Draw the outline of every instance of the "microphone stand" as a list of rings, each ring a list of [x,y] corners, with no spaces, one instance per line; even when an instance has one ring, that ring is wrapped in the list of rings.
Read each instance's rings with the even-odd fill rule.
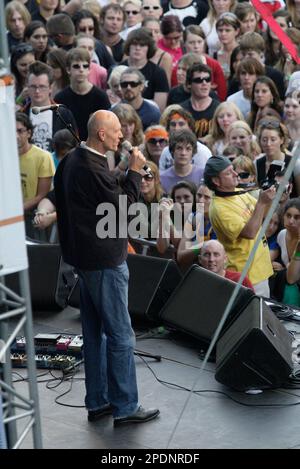
[[[55,109],[54,113],[55,112],[57,116],[60,120],[71,133],[72,135],[76,140],[78,145],[82,144],[81,143],[81,141],[75,132],[73,128],[71,123],[67,123],[60,113],[59,110],[59,106]]]

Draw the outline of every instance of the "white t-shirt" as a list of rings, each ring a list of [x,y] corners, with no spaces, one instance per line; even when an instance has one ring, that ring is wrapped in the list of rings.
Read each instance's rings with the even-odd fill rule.
[[[53,111],[50,110],[34,115],[30,109],[30,114],[29,116],[31,121],[34,126],[33,136],[32,140],[35,145],[47,151],[51,151],[51,143],[53,131]]]
[[[200,26],[202,29],[205,35],[208,49],[208,53],[210,57],[213,57],[214,53],[216,53],[220,47],[220,43],[216,29],[216,20],[213,21],[212,25],[206,17],[205,19],[201,21]]]
[[[198,14],[198,10],[197,9],[194,5],[192,1],[190,5],[180,8],[176,8],[172,6],[170,1],[169,6],[169,11],[165,12],[163,16],[170,15],[176,15],[180,20],[183,24],[183,20],[188,17],[196,18]]]
[[[229,96],[227,99],[228,102],[232,102],[238,106],[244,117],[246,119],[251,109],[251,101],[246,98],[245,98],[243,90],[241,90]]]
[[[205,145],[198,141],[197,144],[197,152],[192,159],[192,163],[201,168],[204,169],[207,161],[212,155],[210,149]],[[164,171],[174,165],[174,161],[172,156],[169,150],[169,147],[165,147],[160,157],[159,162],[159,168],[160,172]]]

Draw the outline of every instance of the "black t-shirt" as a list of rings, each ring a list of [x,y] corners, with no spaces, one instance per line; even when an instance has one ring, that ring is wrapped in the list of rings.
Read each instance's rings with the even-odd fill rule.
[[[170,90],[167,101],[167,106],[171,105],[172,104],[179,104],[189,99],[190,97],[190,92],[186,91],[185,90],[182,84],[178,86],[174,87]]]
[[[144,76],[146,80],[145,87],[143,93],[143,97],[147,99],[153,99],[156,92],[164,92],[169,93],[169,86],[166,74],[162,68],[150,61],[148,61],[144,67],[139,70]],[[128,66],[128,62],[127,60],[121,63]]]
[[[217,107],[220,103],[217,99],[212,99],[211,103],[208,108],[202,111],[197,111],[193,109],[190,98],[181,104],[182,107],[191,113],[195,121],[195,131],[197,138],[201,138],[208,134],[210,121],[212,120],[214,113]]]
[[[121,38],[119,42],[113,46],[111,46],[111,48],[115,62],[120,63],[122,59],[124,54],[123,50],[125,41]]]
[[[55,102],[66,105],[72,113],[76,121],[78,128],[80,139],[85,141],[87,137],[87,123],[91,114],[99,110],[106,110],[110,109],[110,103],[106,93],[98,88],[94,86],[91,89],[87,94],[83,95],[76,94],[69,85],[68,87],[59,92],[55,97]]]
[[[99,59],[100,65],[109,70],[115,63],[113,56],[109,53],[105,45],[100,40],[96,39],[95,44],[95,51]]]

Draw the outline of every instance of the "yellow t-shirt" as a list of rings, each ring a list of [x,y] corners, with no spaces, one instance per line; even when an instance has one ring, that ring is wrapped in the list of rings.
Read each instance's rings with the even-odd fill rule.
[[[39,178],[49,177],[53,177],[55,170],[53,160],[50,153],[41,149],[33,144],[31,148],[27,153],[20,156],[19,160],[20,162],[20,171],[22,188],[23,198],[23,202],[30,200],[35,197],[37,193],[38,183]]]
[[[250,218],[254,210],[257,201],[249,193],[240,195],[225,197],[221,197],[214,195],[210,207],[210,219],[218,240],[223,244],[228,257],[228,269],[240,272],[242,271],[248,259],[250,253],[255,243],[256,239],[250,239],[239,237],[239,235]],[[260,243],[248,272],[248,276],[253,285],[269,278],[273,272],[268,245],[265,238]]]

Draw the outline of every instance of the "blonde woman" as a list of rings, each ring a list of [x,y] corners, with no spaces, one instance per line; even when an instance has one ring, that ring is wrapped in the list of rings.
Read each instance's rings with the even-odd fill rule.
[[[253,134],[251,129],[247,123],[242,120],[238,120],[230,125],[228,132],[228,143],[242,149],[244,155],[249,157],[250,159],[255,160],[257,156],[262,152],[256,140],[256,138]]]
[[[224,102],[219,105],[216,110],[210,125],[210,131],[208,135],[202,139],[202,142],[206,144],[211,150],[213,155],[218,156],[222,156],[224,148],[228,142],[228,130],[233,122],[238,121],[244,121],[243,115],[237,106],[233,103],[228,102]]]
[[[208,48],[209,56],[213,57],[214,53],[216,53],[220,45],[219,40],[216,29],[216,23],[218,19],[223,13],[228,12],[233,12],[236,6],[236,0],[208,0],[209,7],[209,11],[206,18],[199,24],[202,29],[206,37],[206,41]]]

